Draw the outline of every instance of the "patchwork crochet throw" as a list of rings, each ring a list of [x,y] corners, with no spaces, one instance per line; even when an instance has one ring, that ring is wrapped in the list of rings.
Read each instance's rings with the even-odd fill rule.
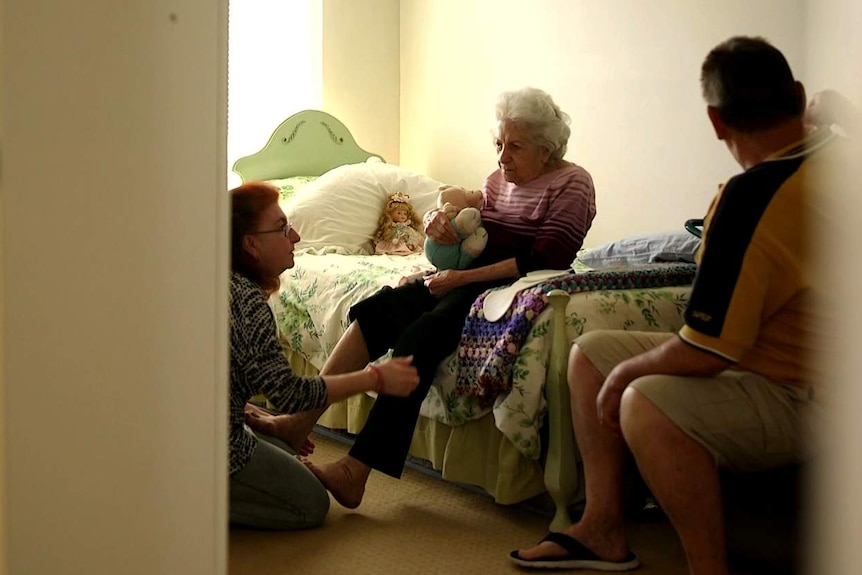
[[[466,321],[457,355],[457,376],[455,393],[459,396],[475,396],[481,409],[490,408],[498,396],[510,392],[512,383],[512,371],[522,344],[540,313],[549,305],[548,292],[557,289],[572,293],[607,290],[620,290],[690,285],[693,281],[696,269],[695,264],[678,264],[655,265],[609,270],[597,270],[560,276],[521,291],[515,297],[508,311],[497,322],[486,321],[483,314],[484,299],[494,290],[490,290],[475,300]]]

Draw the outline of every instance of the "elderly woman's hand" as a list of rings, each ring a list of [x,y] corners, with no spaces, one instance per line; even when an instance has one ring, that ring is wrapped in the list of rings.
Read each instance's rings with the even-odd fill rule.
[[[464,275],[462,270],[447,269],[430,275],[424,279],[424,283],[433,296],[442,297],[455,288],[466,284],[463,280]]]
[[[441,210],[437,210],[427,216],[425,220],[425,235],[436,241],[440,245],[454,245],[459,243],[460,239],[445,213]]]

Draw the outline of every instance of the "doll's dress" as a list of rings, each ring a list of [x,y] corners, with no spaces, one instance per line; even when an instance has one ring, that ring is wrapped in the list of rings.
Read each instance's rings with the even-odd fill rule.
[[[406,255],[420,253],[423,251],[424,239],[422,235],[415,229],[406,223],[393,223],[391,239],[382,240],[375,245],[375,254],[402,255]]]

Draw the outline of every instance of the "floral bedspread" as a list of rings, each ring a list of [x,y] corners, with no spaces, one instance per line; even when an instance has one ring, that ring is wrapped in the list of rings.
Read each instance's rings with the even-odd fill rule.
[[[624,272],[577,274],[556,278],[521,292],[505,316],[493,324],[482,317],[480,295],[468,319],[460,348],[439,366],[432,386],[422,405],[421,415],[455,426],[492,412],[497,427],[528,457],[536,459],[540,456],[539,432],[545,412],[543,389],[552,341],[551,326],[552,310],[547,308],[547,291],[559,288],[571,293],[566,312],[567,338],[572,339],[588,330],[607,328],[656,331],[676,331],[682,326],[694,266],[676,266],[675,270],[619,275]],[[282,289],[270,299],[281,335],[294,350],[319,369],[347,327],[347,311],[352,304],[372,294],[385,285],[396,286],[400,277],[431,268],[424,255],[402,256],[310,255],[298,255],[296,266],[282,275]],[[671,287],[658,287],[672,283],[683,284]]]
[[[511,373],[521,347],[529,332],[534,320],[550,303],[545,294],[557,288],[571,294],[601,290],[621,290],[682,285],[691,285],[696,267],[692,264],[672,264],[665,265],[575,273],[547,280],[538,285],[523,290],[516,295],[509,309],[499,321],[491,322],[484,319],[484,303],[488,293],[480,295],[474,303],[466,321],[458,353],[456,394],[466,396],[476,396],[480,408],[489,408],[498,396],[511,391]]]
[[[269,299],[282,337],[315,368],[319,369],[349,325],[347,315],[351,305],[375,293],[385,286],[395,287],[403,276],[434,269],[423,254],[403,255],[345,255],[332,253],[323,255],[303,254],[295,256],[295,266],[281,274],[281,290]]]

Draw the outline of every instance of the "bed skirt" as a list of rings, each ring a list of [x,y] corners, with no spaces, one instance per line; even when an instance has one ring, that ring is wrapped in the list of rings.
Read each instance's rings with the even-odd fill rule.
[[[490,413],[480,418],[455,427],[420,416],[411,442],[410,455],[428,461],[446,480],[480,487],[501,504],[513,504],[527,500],[546,491],[542,467],[539,461],[528,459],[495,427],[494,416]],[[342,430],[356,435],[363,428],[375,399],[367,395],[359,395],[330,406],[318,421],[318,425],[334,430]],[[295,372],[301,375],[314,375],[318,371],[301,356],[286,346],[285,351]]]

